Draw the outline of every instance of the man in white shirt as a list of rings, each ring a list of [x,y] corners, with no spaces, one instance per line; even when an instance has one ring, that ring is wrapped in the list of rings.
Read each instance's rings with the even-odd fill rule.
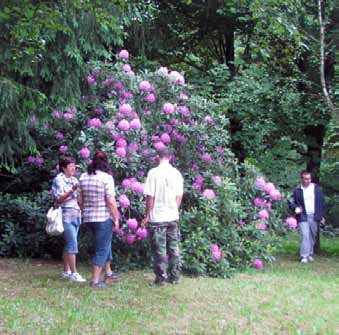
[[[301,239],[300,250],[301,262],[304,263],[313,262],[314,248],[318,227],[318,222],[325,222],[325,207],[324,196],[320,188],[317,184],[312,183],[311,173],[307,171],[301,171],[301,183],[293,192],[293,201],[289,203],[290,208],[295,212],[299,225]]]
[[[141,226],[149,225],[149,227],[154,266],[154,272],[156,276],[154,283],[158,285],[165,285],[169,282],[173,284],[178,284],[180,273],[179,244],[179,231],[178,227],[179,211],[183,194],[183,179],[181,173],[171,165],[169,161],[171,154],[168,148],[162,148],[157,152],[157,156],[159,163],[158,167],[151,169],[148,174],[145,185],[144,193],[147,197],[146,202],[146,213]]]

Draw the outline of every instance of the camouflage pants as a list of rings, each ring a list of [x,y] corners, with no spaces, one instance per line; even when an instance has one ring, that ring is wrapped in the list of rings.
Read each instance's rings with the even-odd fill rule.
[[[153,264],[154,272],[156,276],[156,280],[167,280],[174,281],[179,280],[180,270],[180,263],[179,248],[180,234],[177,221],[173,221],[171,222],[151,223],[149,229],[151,242],[151,246],[153,258]]]

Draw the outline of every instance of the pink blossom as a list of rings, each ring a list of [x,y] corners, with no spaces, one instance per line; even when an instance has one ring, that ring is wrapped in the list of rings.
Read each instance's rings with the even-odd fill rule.
[[[244,220],[240,220],[239,222],[239,226],[241,226],[245,225],[245,221]]]
[[[82,101],[88,101],[88,96],[87,95],[83,95],[81,98]]]
[[[171,138],[167,133],[163,133],[160,138],[163,143],[166,144],[170,143],[171,142]]]
[[[119,133],[115,133],[112,135],[112,139],[115,141],[117,141],[121,138],[122,138],[121,134]],[[126,144],[125,147],[127,144],[126,142]]]
[[[137,151],[139,147],[139,145],[135,142],[131,142],[128,147],[129,151]]]
[[[124,208],[128,208],[130,205],[130,201],[127,196],[126,194],[123,194],[119,196],[119,202],[120,206]]]
[[[204,162],[208,164],[211,163],[212,159],[210,154],[206,153],[205,153],[201,155],[201,158]]]
[[[124,49],[120,51],[118,55],[119,57],[125,60],[127,60],[129,57],[129,52],[125,49]]]
[[[178,141],[178,142],[182,143],[186,142],[186,137],[182,134],[178,134],[177,133],[176,138]]]
[[[158,142],[160,139],[160,137],[156,135],[152,135],[151,138],[152,142]]]
[[[263,222],[259,222],[256,224],[256,228],[259,230],[266,230],[267,228],[267,224]]]
[[[90,155],[90,151],[87,147],[83,147],[80,151],[80,154],[82,158],[87,159]]]
[[[265,201],[264,206],[267,210],[270,210],[272,206],[271,202]]]
[[[118,231],[118,235],[122,238],[124,238],[125,237],[125,233],[123,229],[121,227]]]
[[[125,147],[119,147],[117,148],[116,149],[116,154],[121,158],[125,158],[127,154]]]
[[[151,115],[152,113],[150,109],[144,109],[143,111],[143,115]]]
[[[64,138],[64,134],[63,133],[58,131],[56,134],[56,136],[55,136],[57,140],[62,140]]]
[[[194,185],[195,189],[199,191],[201,190],[204,180],[205,179],[201,176],[199,175],[195,178]]]
[[[211,116],[207,116],[204,118],[204,122],[207,124],[213,124],[214,122],[213,118]]]
[[[168,73],[168,68],[166,67],[161,67],[156,71],[160,74],[164,74],[167,75]]]
[[[140,130],[142,126],[141,125],[140,119],[138,118],[134,118],[136,119],[133,119],[130,123],[131,128],[136,130]]]
[[[128,244],[130,245],[134,243],[136,238],[134,234],[127,234],[125,238],[127,243]]]
[[[217,251],[216,251],[212,253],[212,257],[214,261],[220,261],[222,258],[222,254],[220,250],[219,250]]]
[[[45,159],[44,158],[40,156],[41,157],[37,157],[35,160],[35,163],[38,165],[42,165],[44,163]]]
[[[156,97],[155,94],[151,93],[150,93],[146,95],[145,100],[147,103],[154,103],[156,101]]]
[[[180,106],[179,108],[180,114],[186,117],[188,117],[190,114],[189,108],[186,106]]]
[[[203,153],[205,150],[205,146],[201,145],[199,146],[198,146],[197,150],[198,152]]]
[[[27,161],[32,164],[35,163],[35,159],[36,161],[35,157],[30,155],[29,157],[28,155]]]
[[[122,92],[121,95],[121,97],[125,99],[130,99],[134,97],[132,96],[134,96],[132,92]]]
[[[138,239],[142,240],[143,239],[147,238],[148,234],[147,229],[145,228],[139,227],[137,230],[136,234],[137,234]]]
[[[258,216],[260,219],[268,219],[269,217],[269,212],[265,209],[263,209],[259,211]]]
[[[131,66],[128,64],[124,64],[123,67],[123,71],[126,72],[130,72],[131,70]]]
[[[131,113],[132,109],[131,105],[126,103],[122,104],[119,108],[119,111],[124,114],[128,114]]]
[[[119,138],[116,143],[116,146],[119,147],[126,147],[127,145],[127,141],[123,138]]]
[[[148,81],[145,80],[139,83],[139,90],[146,92],[151,90],[152,86],[151,85]]]
[[[59,151],[62,153],[63,153],[67,152],[68,148],[67,145],[63,145],[59,147]]]
[[[269,182],[267,183],[266,183],[264,187],[264,192],[265,190],[266,194],[270,194],[275,188],[275,185],[273,183]]]
[[[176,126],[179,125],[180,121],[177,119],[172,119],[171,118],[170,123],[172,126]]]
[[[183,85],[185,84],[185,80],[184,78],[179,72],[175,71],[171,71],[169,74],[169,78],[170,82],[181,85]]]
[[[255,187],[259,188],[260,189],[264,189],[264,186],[265,188],[266,183],[263,177],[258,177],[255,182]]]
[[[110,130],[111,132],[115,127],[114,122],[110,120],[106,122],[105,125],[106,129]]]
[[[213,179],[215,184],[219,186],[223,185],[222,184],[222,178],[219,176],[214,176]]]
[[[127,226],[132,230],[136,230],[138,226],[138,223],[136,219],[135,218],[131,218],[127,220]]]
[[[105,86],[112,85],[114,83],[114,79],[111,77],[106,78],[103,82],[103,83]]]
[[[92,75],[88,75],[87,77],[87,81],[89,85],[91,85],[95,84],[96,80],[94,76]]]
[[[203,191],[203,195],[206,199],[211,200],[212,200],[216,198],[216,194],[215,194],[214,190],[210,189],[206,189]]]
[[[297,220],[293,217],[288,217],[285,222],[286,226],[287,224],[290,229],[294,229],[297,228]]]
[[[121,184],[124,189],[130,188],[129,187],[131,184],[132,183],[130,179],[129,178],[125,178],[122,182]]]
[[[116,82],[115,84],[114,82],[114,87],[118,89],[123,89],[124,86],[122,82]]]
[[[93,119],[89,119],[87,123],[88,126],[90,127],[101,128],[102,124],[101,120],[97,118],[91,118]]]
[[[264,205],[264,200],[260,198],[255,198],[254,200],[254,204],[256,207],[260,207]]]
[[[188,96],[186,93],[182,92],[181,94],[180,92],[180,99],[184,100],[188,100],[189,97]]]
[[[131,186],[131,189],[135,192],[139,193],[143,193],[144,191],[144,186],[141,182],[135,181],[137,182],[133,182]]]
[[[269,194],[272,200],[277,201],[279,201],[281,198],[281,194],[279,190],[275,189],[274,189],[270,191]]]
[[[154,147],[157,152],[159,150],[166,147],[166,145],[162,142],[159,141],[159,142],[154,143]]]
[[[175,110],[175,106],[173,104],[169,103],[165,103],[163,106],[163,112],[166,114],[173,114]]]
[[[127,74],[130,78],[134,78],[135,76],[135,72],[131,70],[132,71],[127,72]]]
[[[73,114],[71,113],[64,113],[64,116],[63,114],[64,119],[68,121],[72,119],[73,119]]]
[[[255,259],[253,263],[253,265],[256,269],[261,270],[263,270],[264,266],[262,260],[258,259]]]
[[[63,116],[62,112],[56,110],[53,112],[53,116],[58,119],[61,119]]]
[[[142,155],[145,157],[149,155],[149,150],[145,149],[142,151]]]
[[[126,119],[122,119],[124,120],[119,121],[118,126],[119,129],[124,131],[128,131],[126,130],[130,129],[130,124]]]
[[[199,165],[197,163],[193,163],[192,165],[192,169],[195,171],[197,171],[199,169]]]
[[[224,152],[224,148],[220,146],[217,146],[216,151],[218,153],[223,153]]]
[[[212,253],[220,250],[218,245],[216,244],[212,244],[210,248],[210,250]]]

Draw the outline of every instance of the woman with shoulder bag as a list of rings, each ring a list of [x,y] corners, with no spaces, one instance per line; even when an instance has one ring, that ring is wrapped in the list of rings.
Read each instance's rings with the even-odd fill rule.
[[[57,202],[62,207],[62,217],[64,229],[64,233],[65,245],[63,255],[64,270],[61,277],[74,282],[84,282],[86,281],[78,272],[76,266],[76,255],[78,252],[78,247],[77,238],[81,221],[81,213],[77,198],[79,194],[78,187],[78,180],[74,177],[75,169],[76,171],[75,159],[72,157],[61,156],[59,160],[59,168],[61,172],[53,179],[52,192]]]

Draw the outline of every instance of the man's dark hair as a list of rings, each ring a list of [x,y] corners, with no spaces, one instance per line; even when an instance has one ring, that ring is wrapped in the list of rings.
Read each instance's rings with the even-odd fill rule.
[[[75,164],[75,162],[76,162],[74,157],[68,156],[61,156],[59,159],[59,167],[60,171],[63,171],[64,168],[68,168],[66,167],[70,164]]]
[[[170,150],[170,149],[167,148],[167,147],[163,147],[165,148],[162,148],[157,151],[157,156],[158,154],[159,158],[170,158],[172,154]]]
[[[301,178],[305,175],[311,175],[312,178],[312,173],[311,172],[307,170],[304,170],[300,172],[300,176]]]
[[[106,154],[102,152],[97,152],[93,157],[92,161],[88,166],[87,170],[88,174],[95,174],[96,172],[96,170],[102,171],[107,173],[112,174],[112,172],[109,166],[108,160]]]

